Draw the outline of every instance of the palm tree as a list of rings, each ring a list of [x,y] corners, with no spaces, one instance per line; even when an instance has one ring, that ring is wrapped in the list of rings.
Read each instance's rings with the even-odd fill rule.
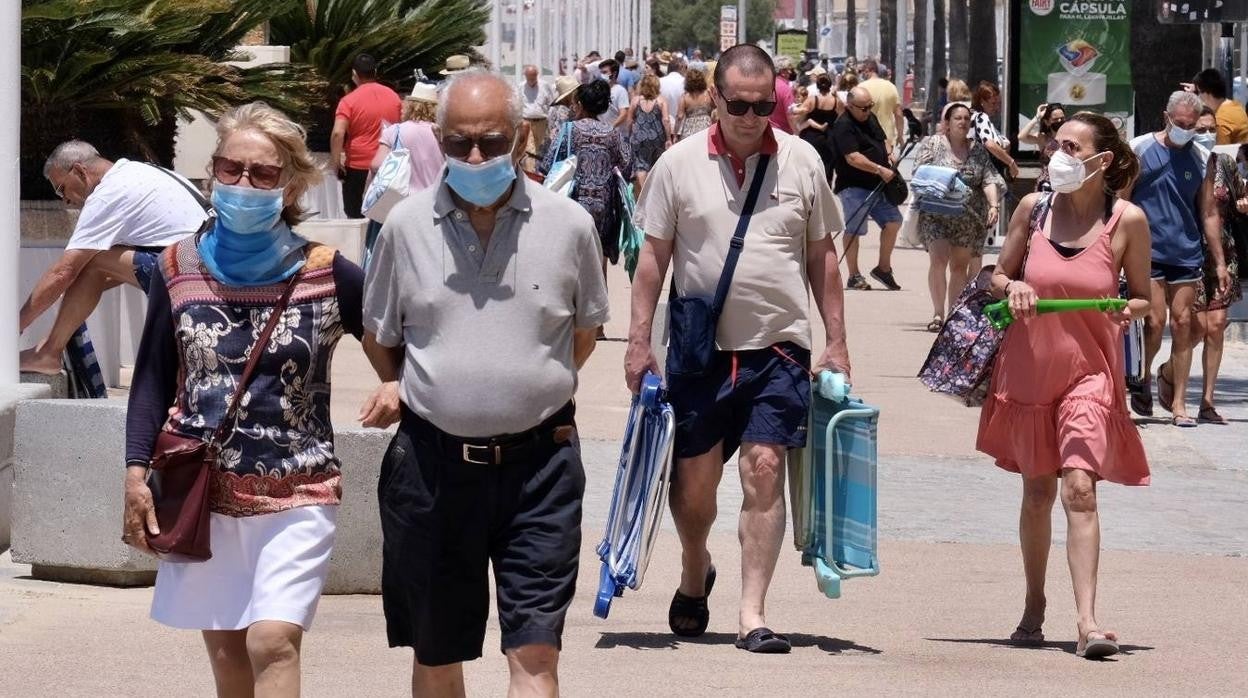
[[[216,115],[236,104],[261,98],[296,114],[307,107],[306,95],[315,91],[318,83],[308,70],[286,64],[244,69],[222,63],[247,58],[235,49],[243,36],[300,0],[22,0],[22,191],[27,198],[52,198],[51,189],[42,176],[42,162],[59,142],[74,137],[90,140],[108,157],[137,157],[167,164],[172,162],[176,117],[197,110]]]
[[[999,81],[997,65],[996,2],[987,0],[971,3],[968,26],[969,36],[976,38],[969,43],[967,76],[968,84],[973,86],[984,80],[995,84]]]
[[[846,48],[846,56],[857,58],[857,27],[856,0],[846,0],[846,19],[847,25]]]
[[[913,0],[912,33],[914,44],[915,68],[915,79],[916,91],[925,85],[927,76],[926,69],[926,57],[928,49],[927,34],[927,9],[929,0]]]
[[[448,55],[469,53],[485,41],[484,27],[489,18],[489,3],[484,0],[304,0],[289,5],[269,22],[270,39],[273,43],[290,47],[292,62],[310,65],[325,86],[308,115],[309,143],[317,150],[327,150],[335,105],[351,86],[351,64],[357,54],[368,53],[378,60],[380,81],[405,92],[415,82],[414,70],[420,69],[429,75],[436,75]]]
[[[1132,7],[1131,19],[1130,55],[1137,69],[1132,71],[1132,80],[1135,93],[1135,134],[1159,130],[1163,125],[1162,115],[1171,92],[1178,88],[1178,83],[1189,81],[1202,64],[1201,24],[1161,24],[1154,13]]]
[[[968,76],[969,62],[969,45],[968,0],[948,0],[949,75],[953,78],[966,80]],[[980,0],[985,3],[991,0]]]
[[[927,111],[933,115],[929,122],[934,125],[939,117],[935,112],[940,94],[939,80],[947,76],[946,61],[946,7],[945,0],[929,0],[932,2],[934,19],[933,24],[932,47],[933,54],[932,73],[928,76]]]
[[[896,61],[897,28],[896,26],[897,0],[881,0],[879,11],[880,52],[879,61],[884,64],[891,66],[895,74],[899,75],[904,74],[904,66],[895,65]]]

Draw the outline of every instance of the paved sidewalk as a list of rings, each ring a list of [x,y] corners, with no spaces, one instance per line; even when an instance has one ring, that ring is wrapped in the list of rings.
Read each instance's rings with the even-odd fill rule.
[[[1100,487],[1098,493],[1104,533],[1098,603],[1102,622],[1120,631],[1128,653],[1108,663],[1084,662],[1073,657],[1074,611],[1062,542],[1065,516],[1055,506],[1046,648],[1022,651],[1003,644],[1021,612],[1023,583],[1016,537],[1020,481],[973,450],[978,412],[929,393],[913,378],[933,338],[922,329],[929,316],[923,252],[899,249],[895,263],[904,292],[850,292],[847,313],[857,392],[882,408],[880,478],[881,577],[846,582],[842,600],[823,599],[787,539],[769,601],[769,621],[797,645],[789,657],[754,657],[733,648],[740,556],[735,531],[741,489],[731,463],[719,493],[720,517],[710,540],[720,577],[713,596],[711,631],[701,641],[677,641],[666,629],[666,608],[679,577],[678,544],[668,520],[642,590],[616,600],[608,622],[590,615],[599,572],[595,553],[609,502],[628,399],[622,383],[623,342],[602,342],[582,375],[578,407],[588,479],[581,580],[569,618],[561,673],[564,695],[722,696],[840,694],[856,690],[892,695],[1071,695],[1248,695],[1248,596],[1248,457],[1248,345],[1228,345],[1219,392],[1220,408],[1233,424],[1180,430],[1159,419],[1140,421],[1154,474],[1151,488]],[[196,634],[166,629],[146,619],[151,589],[114,589],[38,582],[2,554],[0,557],[0,696],[204,696],[212,694],[211,674]],[[386,648],[379,598],[349,596],[323,598],[315,627],[304,643],[306,696],[405,695],[411,654]],[[375,383],[356,343],[344,341],[334,364],[334,417],[344,427]],[[484,658],[468,667],[469,695],[502,695],[506,671],[492,619]],[[611,278],[614,317],[607,335],[622,338],[627,324],[627,279],[617,272]],[[873,264],[872,237],[861,255],[866,269]]]

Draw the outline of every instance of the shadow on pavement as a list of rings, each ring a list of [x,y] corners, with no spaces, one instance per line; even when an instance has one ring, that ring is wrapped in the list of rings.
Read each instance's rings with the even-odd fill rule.
[[[1037,644],[1022,644],[1007,639],[985,638],[924,638],[928,641],[961,644],[977,644],[990,645],[1008,649],[1055,651],[1061,651],[1073,655],[1076,650],[1076,641],[1047,641]],[[1129,656],[1135,652],[1151,651],[1155,647],[1121,644],[1120,649],[1121,654]],[[1105,661],[1113,661],[1111,658]]]
[[[735,634],[710,632],[696,638],[680,638],[666,632],[657,633],[645,632],[603,632],[595,645],[595,649],[610,649],[624,647],[635,649],[661,649],[676,650],[683,644],[698,645],[734,645],[737,638]],[[848,652],[878,655],[883,651],[870,647],[856,644],[853,641],[801,633],[786,634],[794,648],[814,647],[830,654],[837,655]]]

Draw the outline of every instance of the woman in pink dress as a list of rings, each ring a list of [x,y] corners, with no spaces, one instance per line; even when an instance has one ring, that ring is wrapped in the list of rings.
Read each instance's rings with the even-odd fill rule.
[[[1100,532],[1095,488],[1101,480],[1127,485],[1148,485],[1149,470],[1143,446],[1127,411],[1122,334],[1131,319],[1145,317],[1149,306],[1150,233],[1142,210],[1114,195],[1138,174],[1138,161],[1107,118],[1086,112],[1071,116],[1055,135],[1059,148],[1050,163],[1050,179],[1054,192],[1032,194],[1023,199],[1013,217],[993,279],[993,290],[1007,299],[1017,321],[1009,327],[997,358],[991,389],[982,411],[977,448],[994,457],[999,467],[1023,475],[1020,537],[1027,588],[1023,617],[1010,639],[1021,644],[1040,644],[1045,610],[1045,573],[1051,541],[1050,516],[1059,488],[1068,523],[1067,552],[1077,608],[1077,655],[1092,658],[1117,653],[1117,635],[1098,624],[1095,608]],[[1128,309],[1120,312],[1085,311],[1035,315],[1035,301],[1041,298],[1116,298],[1119,275],[1125,272],[1130,293]]]

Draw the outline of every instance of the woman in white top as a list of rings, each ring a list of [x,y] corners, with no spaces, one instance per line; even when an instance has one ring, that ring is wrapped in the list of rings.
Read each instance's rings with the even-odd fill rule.
[[[402,122],[384,127],[382,131],[377,152],[371,164],[373,175],[396,145],[400,145],[408,151],[411,161],[409,193],[415,193],[436,184],[445,162],[434,129],[436,119],[437,91],[434,85],[427,83],[417,83],[408,97],[404,101]]]

